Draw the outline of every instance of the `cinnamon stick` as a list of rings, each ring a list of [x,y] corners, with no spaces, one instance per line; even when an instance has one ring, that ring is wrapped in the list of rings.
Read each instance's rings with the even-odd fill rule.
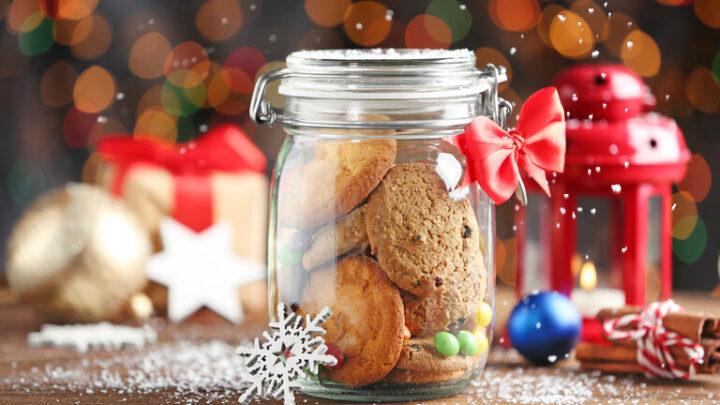
[[[715,316],[706,313],[694,311],[685,311],[667,314],[663,319],[663,326],[667,329],[689,338],[695,341],[699,341],[704,338],[715,339],[720,339],[720,317]],[[628,306],[618,309],[603,309],[598,312],[597,319],[603,322],[607,320],[621,317],[625,315],[638,314],[642,311],[642,307],[632,306]]]
[[[577,345],[576,350],[576,359],[580,361],[582,367],[586,363],[594,364],[599,363],[607,363],[603,366],[607,371],[611,371],[614,366],[617,370],[626,369],[625,364],[630,363],[637,364],[637,352],[635,347],[614,344],[609,346],[586,343],[582,342]],[[704,339],[701,343],[704,350],[704,362],[698,365],[697,371],[702,374],[718,374],[720,371],[720,340]],[[671,348],[670,352],[673,356],[677,364],[682,367],[688,367],[691,363],[690,358],[684,350],[680,348]],[[622,364],[622,366],[615,367],[618,364]]]

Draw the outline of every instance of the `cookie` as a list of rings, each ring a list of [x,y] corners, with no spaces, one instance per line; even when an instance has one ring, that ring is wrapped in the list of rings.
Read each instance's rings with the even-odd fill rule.
[[[336,140],[327,140],[314,145],[314,157],[308,162],[283,173],[280,179],[278,198],[278,221],[285,226],[297,228],[311,228],[333,222],[338,218],[347,214],[368,197],[394,163],[396,155],[396,144],[394,140],[375,139],[358,141]]]
[[[300,312],[317,313],[325,306],[329,306],[333,313],[324,324],[326,332],[325,341],[334,344],[343,352],[344,364],[337,369],[324,371],[324,375],[339,383],[350,386],[362,386],[380,381],[394,368],[404,342],[403,337],[404,323],[402,302],[399,291],[373,259],[362,256],[349,256],[338,262],[336,266],[317,270],[311,273],[300,302]]]
[[[454,258],[454,271],[444,278],[438,276],[437,282],[441,285],[426,297],[418,297],[411,294],[402,294],[406,325],[414,336],[425,336],[434,335],[437,331],[444,330],[457,321],[473,316],[482,302],[486,289],[488,277],[480,247],[480,237],[479,228],[473,210],[465,200],[465,212],[463,222],[462,254]]]
[[[468,371],[442,372],[421,372],[399,369],[395,369],[386,377],[385,381],[389,383],[410,384],[417,384],[436,383],[456,380],[465,376]]]
[[[397,369],[407,370],[415,372],[426,373],[442,373],[465,372],[473,367],[479,356],[465,356],[459,355],[446,357],[436,352],[432,338],[413,338],[406,341],[401,350],[400,355],[396,364]]]
[[[376,255],[383,269],[398,287],[417,296],[427,296],[438,290],[454,271],[467,271],[465,262],[472,261],[480,249],[476,222],[469,220],[470,205],[467,200],[456,201],[449,196],[443,181],[430,163],[403,163],[393,167],[370,197],[365,207],[365,222],[372,253]]]
[[[361,209],[355,209],[347,215],[339,220],[335,223],[322,228],[314,235],[310,245],[303,255],[302,262],[304,269],[311,270],[326,262],[344,254],[367,243],[367,236],[363,214]]]

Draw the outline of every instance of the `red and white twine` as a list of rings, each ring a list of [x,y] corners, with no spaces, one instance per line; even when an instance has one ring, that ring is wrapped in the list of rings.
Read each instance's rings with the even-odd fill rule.
[[[690,380],[696,373],[698,364],[702,363],[704,359],[704,350],[700,343],[668,330],[663,327],[663,319],[668,313],[681,311],[681,307],[672,300],[668,300],[661,302],[655,302],[649,305],[639,314],[632,314],[605,321],[603,326],[607,339],[612,340],[631,339],[637,342],[637,360],[644,370],[647,377],[654,376],[664,378]],[[683,349],[690,361],[689,366],[684,368],[679,366],[674,358],[670,349],[674,347]]]

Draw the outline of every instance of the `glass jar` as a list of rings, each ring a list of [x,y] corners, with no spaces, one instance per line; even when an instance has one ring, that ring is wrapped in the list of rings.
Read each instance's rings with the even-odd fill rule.
[[[478,71],[472,51],[464,50],[332,50],[295,52],[287,57],[287,68],[260,76],[253,96],[250,113],[257,123],[281,123],[287,135],[277,158],[272,185],[269,231],[269,282],[271,318],[279,301],[298,314],[317,314],[325,305],[332,310],[324,338],[333,353],[341,352],[341,363],[302,383],[302,390],[309,395],[340,400],[381,401],[418,400],[453,395],[463,390],[483,369],[492,335],[494,295],[493,251],[495,230],[493,204],[477,184],[465,181],[465,158],[452,139],[477,115],[500,116],[496,85],[504,79],[504,71],[491,66]],[[279,92],[284,98],[284,110],[276,110],[264,97],[265,89],[272,80],[280,80]]]

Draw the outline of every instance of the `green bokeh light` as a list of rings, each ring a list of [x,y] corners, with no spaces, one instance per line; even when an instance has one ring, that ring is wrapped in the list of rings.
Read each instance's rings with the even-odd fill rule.
[[[18,159],[12,166],[8,174],[7,183],[9,195],[14,204],[21,208],[26,206],[37,198],[38,195],[45,189],[46,183],[45,175],[42,169],[33,161],[25,159]]]
[[[466,5],[455,0],[433,0],[427,7],[426,13],[442,19],[448,26],[452,33],[452,42],[458,41],[467,35],[472,24],[472,17]]]
[[[25,32],[21,32],[18,37],[18,43],[20,52],[25,55],[33,56],[42,54],[52,47],[54,40],[54,24],[52,20],[48,18],[44,18],[40,24],[32,30]]]
[[[698,217],[696,226],[692,233],[688,237],[687,239],[673,239],[673,251],[676,257],[686,264],[694,264],[702,255],[706,249],[708,236],[706,227],[702,219]]]
[[[718,51],[718,52],[715,56],[712,63],[712,69],[715,79],[718,84],[720,84],[720,51]]]
[[[179,117],[177,123],[177,143],[186,142],[196,138],[196,131],[195,126],[193,120],[189,117]]]
[[[179,117],[187,116],[197,111],[204,103],[206,96],[206,89],[204,83],[201,83],[196,86],[189,88],[183,88],[175,85],[168,80],[164,84],[161,90],[161,102],[164,108],[170,113]]]

